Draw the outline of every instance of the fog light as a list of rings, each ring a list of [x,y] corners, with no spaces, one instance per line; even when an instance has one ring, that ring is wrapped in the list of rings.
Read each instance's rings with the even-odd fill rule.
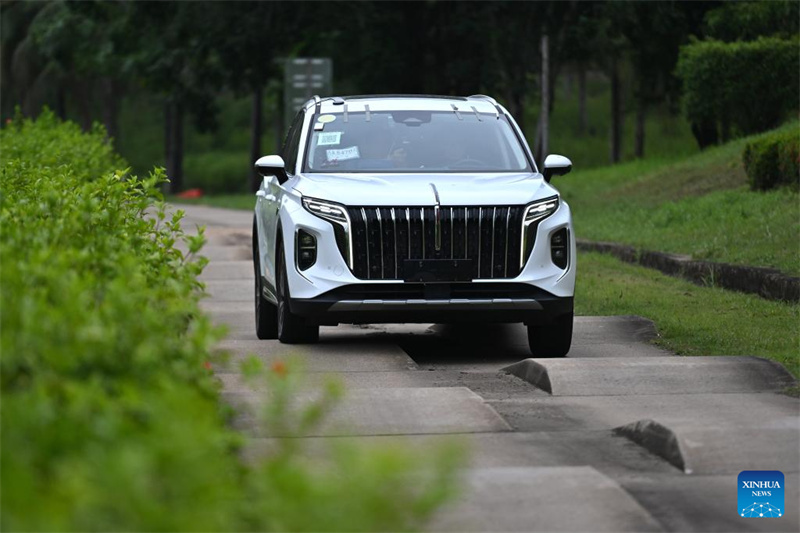
[[[566,269],[568,262],[569,244],[568,231],[565,227],[553,233],[551,237],[551,258],[553,263],[561,269]]]
[[[312,235],[304,230],[300,229],[297,233],[297,247],[297,263],[299,270],[303,271],[306,270],[315,264],[317,253],[317,247],[316,238]]]

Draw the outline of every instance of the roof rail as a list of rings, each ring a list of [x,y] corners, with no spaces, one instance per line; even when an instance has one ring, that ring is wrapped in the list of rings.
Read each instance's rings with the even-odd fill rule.
[[[341,98],[345,100],[367,99],[390,98],[418,98],[439,99],[454,100],[467,101],[466,97],[457,96],[437,95],[411,94],[368,94],[366,95],[354,95],[342,96]]]
[[[466,98],[471,99],[476,99],[487,100],[492,103],[492,104],[497,105],[497,101],[493,98],[489,96],[481,94],[476,94],[468,97]]]

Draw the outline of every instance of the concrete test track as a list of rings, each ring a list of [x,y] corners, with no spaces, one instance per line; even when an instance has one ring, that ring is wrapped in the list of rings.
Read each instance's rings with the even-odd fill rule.
[[[679,357],[647,343],[656,335],[652,322],[636,317],[577,317],[572,351],[564,360],[530,359],[522,325],[500,325],[475,328],[434,325],[394,325],[321,327],[320,344],[293,347],[256,339],[254,332],[250,213],[199,206],[180,206],[187,212],[184,228],[206,225],[209,242],[202,253],[211,260],[202,277],[209,295],[202,305],[216,322],[229,325],[229,335],[218,347],[230,353],[231,365],[217,370],[225,399],[237,408],[236,425],[250,437],[252,454],[268,448],[273,437],[263,434],[251,412],[264,398],[239,377],[236,362],[253,353],[268,365],[292,354],[303,357],[312,384],[333,373],[345,384],[347,394],[328,422],[310,437],[316,441],[346,435],[372,442],[398,443],[413,448],[445,435],[459,435],[471,445],[472,453],[461,499],[441,510],[430,527],[431,531],[800,531],[798,484],[800,480],[800,401],[781,392],[796,382],[782,366],[757,357]],[[741,518],[737,511],[737,474],[743,470],[781,470],[785,476],[785,514],[780,518]]]

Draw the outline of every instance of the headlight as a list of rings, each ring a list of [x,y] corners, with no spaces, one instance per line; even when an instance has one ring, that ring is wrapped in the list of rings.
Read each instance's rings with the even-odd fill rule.
[[[324,219],[342,224],[349,224],[349,217],[345,208],[337,204],[327,202],[305,197],[302,200],[304,207],[311,213]]]
[[[529,205],[526,209],[523,224],[527,225],[547,217],[557,210],[558,206],[558,197],[552,197]]]
[[[525,263],[530,255],[534,246],[538,224],[542,220],[553,214],[558,208],[559,204],[557,195],[531,204],[525,209],[522,226],[522,233],[520,263],[520,269],[524,268]]]
[[[303,197],[302,202],[305,209],[316,216],[332,223],[337,245],[343,257],[352,271],[353,265],[352,248],[350,244],[350,219],[345,207],[341,205],[307,197]]]

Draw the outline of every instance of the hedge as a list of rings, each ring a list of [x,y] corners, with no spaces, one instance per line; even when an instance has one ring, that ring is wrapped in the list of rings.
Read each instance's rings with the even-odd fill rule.
[[[766,135],[748,143],[743,152],[743,162],[745,170],[748,176],[751,189],[756,190],[767,190],[784,185],[788,185],[796,188],[800,187],[800,128],[791,128]]]
[[[180,226],[181,213],[167,217],[158,190],[165,177],[159,169],[143,180],[117,170],[125,165],[108,144],[100,127],[88,133],[45,112],[37,121],[18,117],[0,130],[0,303],[0,391],[2,403],[0,466],[0,526],[2,530],[92,531],[397,530],[420,527],[436,508],[452,494],[458,462],[450,447],[420,451],[371,449],[331,453],[329,460],[308,460],[297,440],[260,460],[245,464],[241,458],[242,436],[230,429],[210,367],[211,349],[219,334],[199,309],[202,235],[187,237]],[[282,367],[266,373],[271,397],[269,419],[299,436],[322,417],[336,397],[329,393],[300,413],[287,410],[296,387],[294,373]],[[175,246],[182,241],[190,251],[185,255]]]
[[[727,2],[720,7],[710,10],[705,17],[705,34],[712,38],[729,42],[754,40],[761,36],[780,36],[784,38],[789,38],[800,32],[800,5],[794,0],[778,0],[762,1],[751,1]]]
[[[761,132],[777,127],[789,111],[797,109],[800,98],[800,38],[786,39],[771,37],[748,42],[726,43],[714,40],[696,41],[681,48],[676,74],[682,79],[685,114],[690,122],[697,126],[710,124],[719,130],[724,141],[728,135],[728,131],[744,135]]]

